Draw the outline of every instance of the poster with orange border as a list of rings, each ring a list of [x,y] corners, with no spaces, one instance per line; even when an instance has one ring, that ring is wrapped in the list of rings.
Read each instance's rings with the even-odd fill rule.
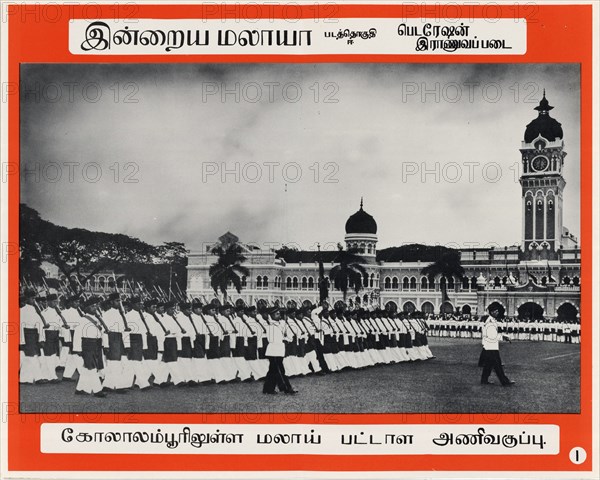
[[[0,457],[1,478],[598,478],[598,27],[600,6],[597,2],[2,2],[2,448]],[[299,408],[254,410],[252,406],[234,409],[224,400],[205,411],[201,405],[179,410],[165,406],[164,412],[122,407],[123,403],[110,410],[90,401],[67,411],[54,408],[59,401],[71,402],[55,385],[27,385],[20,376],[23,365],[23,314],[19,315],[24,278],[23,202],[31,200],[46,220],[70,218],[59,211],[84,201],[85,190],[78,191],[81,197],[62,198],[63,203],[42,209],[50,197],[59,197],[58,189],[52,189],[57,173],[46,164],[32,174],[35,157],[46,158],[54,143],[63,145],[51,154],[61,161],[63,179],[72,174],[77,178],[83,171],[78,163],[71,171],[63,155],[90,161],[138,146],[145,157],[154,149],[173,158],[163,158],[165,184],[162,191],[146,192],[147,200],[136,185],[125,185],[135,196],[121,196],[120,205],[126,211],[139,194],[137,216],[141,222],[152,223],[150,195],[161,195],[162,202],[176,204],[180,188],[194,189],[194,183],[171,184],[168,170],[177,171],[179,179],[196,174],[196,181],[229,175],[215,161],[203,164],[202,172],[177,164],[178,155],[186,156],[173,139],[184,122],[176,121],[180,114],[187,121],[199,120],[185,110],[189,97],[174,98],[183,91],[201,97],[201,102],[217,99],[209,116],[196,125],[199,134],[210,150],[210,135],[221,147],[214,152],[241,158],[250,151],[241,167],[241,179],[215,189],[205,209],[181,200],[180,210],[199,208],[197,230],[203,223],[224,218],[218,232],[240,221],[267,229],[265,217],[317,228],[334,200],[315,191],[312,220],[279,197],[265,203],[279,205],[279,211],[265,209],[260,220],[253,211],[229,217],[209,213],[218,207],[219,188],[222,194],[240,188],[240,182],[254,185],[256,166],[264,168],[257,145],[275,144],[287,162],[315,151],[300,131],[307,129],[328,136],[329,125],[316,119],[320,112],[300,121],[303,110],[288,110],[277,118],[289,119],[289,125],[275,131],[245,129],[266,115],[280,115],[269,103],[270,96],[282,96],[282,103],[294,106],[299,92],[323,109],[323,114],[333,122],[363,112],[336,130],[341,169],[345,162],[373,163],[372,168],[378,170],[377,156],[400,151],[377,141],[368,124],[380,116],[391,122],[404,112],[414,115],[414,133],[423,144],[448,143],[448,149],[473,141],[474,155],[485,154],[506,169],[516,161],[523,169],[512,205],[525,208],[517,211],[518,232],[527,231],[527,181],[537,188],[554,188],[564,162],[576,162],[579,179],[566,178],[579,188],[569,197],[571,211],[564,205],[560,179],[556,191],[561,212],[556,244],[546,226],[540,242],[526,240],[517,247],[522,263],[516,288],[507,287],[508,253],[499,270],[506,268],[507,276],[496,285],[483,272],[465,287],[480,309],[502,289],[508,314],[522,315],[510,295],[546,298],[546,311],[556,312],[567,300],[576,303],[580,343],[576,347],[565,331],[550,340],[543,338],[521,351],[530,354],[517,372],[517,385],[505,396],[505,390],[486,390],[487,402],[498,396],[508,401],[530,402],[531,409],[510,406],[478,410],[470,401],[471,390],[445,391],[444,395],[465,395],[463,402],[469,407],[436,411],[422,398],[423,409],[394,404],[388,408],[340,406],[339,410],[319,409],[311,381],[342,390],[355,388],[352,382],[378,382],[366,387],[356,384],[356,395],[364,388],[386,395],[389,379],[382,371],[356,364],[362,376],[300,380]],[[449,116],[451,107],[470,95],[484,95],[485,101],[473,104],[469,119],[486,123],[488,139],[472,138],[470,121],[457,129],[462,133],[456,143],[424,121],[417,105],[394,113],[393,100],[387,108],[369,110],[367,101],[328,117],[326,100],[343,93],[343,85],[329,80],[342,69],[350,85],[348,96],[369,98],[379,88],[389,96],[389,83],[403,83],[394,97],[425,102],[439,96]],[[106,125],[119,116],[97,98],[108,95],[112,104],[136,104],[141,78],[164,89],[154,94],[154,118],[144,119],[144,108],[129,117],[130,122],[145,123],[146,131],[125,141]],[[95,202],[106,202],[106,209],[91,209],[86,202],[72,222],[62,225],[143,237],[144,231],[154,241],[152,229],[129,229],[127,222],[111,224],[108,220],[120,207],[96,191]],[[433,373],[458,360],[445,358],[444,341],[459,342],[433,331],[438,317],[427,317],[431,350],[437,363],[421,362],[418,378],[403,380],[419,398],[419,384],[430,393],[426,383],[445,382]],[[398,159],[393,180],[385,173],[390,164],[381,164],[381,173],[373,178],[393,185],[399,197],[410,179],[441,175],[443,184],[452,185],[457,173],[441,160],[441,170],[420,172],[420,159]],[[496,151],[495,139],[506,134],[504,124],[529,120],[535,106],[543,120],[531,127],[533,133],[512,140],[510,161]],[[361,299],[365,304],[392,297],[389,291],[427,291],[427,279],[384,279],[384,270],[375,282],[381,285],[376,297]],[[579,128],[566,141],[565,151],[578,152],[564,160],[561,125],[546,123],[556,98],[574,102],[572,105],[556,105]],[[495,108],[499,87],[505,96],[515,96],[510,117],[492,120],[479,113],[483,108]],[[545,398],[575,376],[577,388],[569,408]],[[277,279],[270,285],[283,290],[312,290],[319,295],[312,278]],[[362,240],[361,254],[371,255],[370,242],[378,231],[375,229],[361,236],[346,223],[346,242]],[[151,389],[160,404],[205,388]],[[467,198],[470,203],[489,205],[496,192],[474,172],[484,191]],[[103,165],[109,176],[136,177],[129,163],[109,163]],[[423,222],[431,215],[440,223],[445,214],[419,210],[410,194],[401,200],[406,209],[414,209]],[[581,270],[575,283],[563,281],[572,250]],[[240,395],[238,402],[261,391],[248,389],[252,382],[235,383],[231,395]],[[574,210],[579,218],[578,240],[561,227]],[[241,186],[246,203],[260,202],[261,191]],[[57,135],[81,135],[84,139],[71,143],[69,152]],[[547,376],[540,384],[525,367],[543,369]],[[286,192],[294,185],[294,171],[283,170]],[[120,77],[98,72],[114,65],[127,73]],[[37,399],[38,410],[22,403],[24,391]],[[461,209],[465,226],[481,209]],[[394,260],[376,259],[373,245],[373,265],[389,269]],[[363,143],[353,143],[344,136],[360,136],[361,131],[372,132]],[[169,225],[176,239],[178,224],[192,217],[175,217]],[[315,70],[310,84],[294,67]],[[360,216],[375,202],[370,197],[360,201]],[[83,170],[88,186],[97,172],[88,165]],[[480,230],[505,227],[482,219]],[[78,117],[77,97],[91,110]],[[531,159],[547,148],[550,158],[537,162]],[[202,252],[188,258],[189,266],[203,261]],[[267,290],[269,284],[260,277],[252,288]],[[499,348],[515,349],[529,340],[518,340]],[[98,222],[79,224],[78,218],[98,216]],[[329,170],[330,164],[319,164],[323,176],[337,174]],[[303,163],[304,174],[313,175],[317,170]],[[319,265],[314,256],[307,261],[316,273]],[[361,183],[360,170],[352,170],[353,181]],[[411,314],[406,297],[398,307]],[[25,177],[34,175],[36,195]],[[541,389],[524,393],[530,381]],[[480,350],[480,339],[469,343],[470,347]],[[526,83],[528,68],[536,86]],[[554,344],[560,341],[572,350],[561,350]],[[555,139],[542,135],[554,127]],[[251,114],[250,108],[263,108],[263,114]],[[553,269],[559,284],[550,286]],[[143,216],[144,202],[149,201],[148,216]],[[287,266],[303,262],[287,257]],[[571,93],[557,93],[561,83]],[[224,130],[221,114],[232,129]],[[189,292],[198,286],[188,279]],[[422,133],[430,128],[435,132],[432,137]],[[379,78],[387,78],[386,86],[380,86]],[[565,362],[543,362],[561,357]],[[98,400],[107,404],[114,395]],[[554,168],[556,176],[542,174]],[[467,118],[457,113],[457,123]],[[65,186],[66,195],[77,195]],[[567,138],[567,119],[562,120]]]

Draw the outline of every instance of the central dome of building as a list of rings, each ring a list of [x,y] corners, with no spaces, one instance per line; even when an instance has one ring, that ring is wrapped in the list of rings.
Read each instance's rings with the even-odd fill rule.
[[[377,234],[377,223],[373,217],[363,210],[363,202],[361,198],[360,209],[355,213],[349,217],[345,225],[346,234]]]
[[[563,132],[561,124],[554,118],[550,117],[549,111],[555,107],[549,105],[549,103],[545,96],[545,90],[543,97],[538,106],[533,108],[539,112],[538,117],[527,125],[524,137],[525,142],[530,143],[540,135],[547,140],[554,141],[558,138],[563,139]]]

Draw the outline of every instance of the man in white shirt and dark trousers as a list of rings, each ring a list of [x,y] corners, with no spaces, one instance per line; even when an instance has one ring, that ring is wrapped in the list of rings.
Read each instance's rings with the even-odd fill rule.
[[[481,379],[481,384],[486,385],[494,383],[488,379],[493,369],[503,386],[510,386],[516,383],[507,377],[504,371],[499,351],[499,343],[501,335],[498,331],[497,319],[500,315],[500,309],[496,304],[489,307],[489,315],[482,327],[482,343],[483,349],[480,356],[479,362],[479,366],[483,368]],[[511,341],[507,336],[501,336],[506,340]]]
[[[284,322],[281,322],[281,307],[272,307],[269,312],[272,321],[268,329],[268,345],[265,353],[269,361],[269,369],[265,378],[263,389],[263,393],[268,394],[276,394],[275,387],[287,394],[294,394],[298,392],[293,389],[285,373],[283,362],[285,355],[285,348],[284,339],[290,334],[286,332],[286,326]]]

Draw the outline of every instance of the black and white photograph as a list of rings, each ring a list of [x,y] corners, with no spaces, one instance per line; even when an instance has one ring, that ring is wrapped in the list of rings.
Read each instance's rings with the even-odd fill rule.
[[[103,63],[25,64],[20,69],[20,345],[19,396],[21,413],[213,413],[580,413],[580,370],[581,308],[580,181],[580,64],[390,63]]]

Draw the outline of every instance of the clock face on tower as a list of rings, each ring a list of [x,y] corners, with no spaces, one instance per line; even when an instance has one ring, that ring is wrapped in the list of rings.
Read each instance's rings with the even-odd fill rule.
[[[549,160],[544,156],[537,156],[532,160],[531,164],[532,168],[534,171],[539,172],[543,171],[547,169],[549,164]]]

